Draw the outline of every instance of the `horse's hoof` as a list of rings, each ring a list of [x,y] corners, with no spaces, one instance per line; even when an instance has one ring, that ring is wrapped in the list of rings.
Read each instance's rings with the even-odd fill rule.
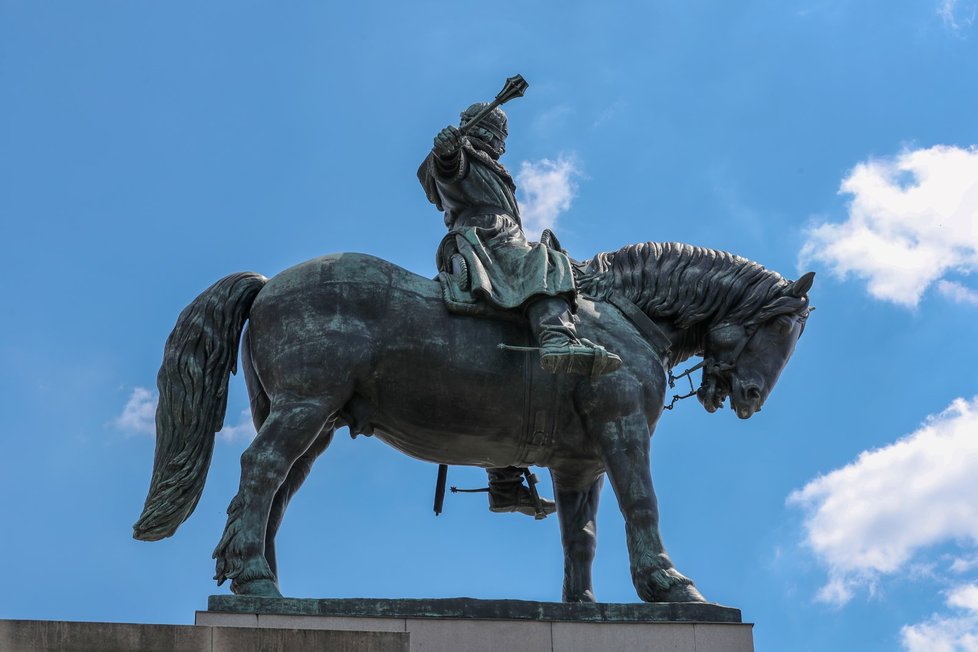
[[[256,579],[242,583],[232,582],[231,590],[237,595],[242,595],[262,597],[274,597],[278,598],[282,596],[274,581],[267,579]]]
[[[679,584],[671,587],[667,590],[657,595],[658,601],[663,602],[706,602],[706,600],[693,584]]]
[[[698,591],[692,581],[677,570],[670,562],[670,566],[649,569],[635,577],[635,585],[640,597],[647,602],[706,602],[705,598]],[[662,555],[663,559],[668,562],[668,558]]]
[[[565,595],[562,602],[569,603],[596,603],[597,601],[592,591],[588,590],[582,593],[571,595]]]

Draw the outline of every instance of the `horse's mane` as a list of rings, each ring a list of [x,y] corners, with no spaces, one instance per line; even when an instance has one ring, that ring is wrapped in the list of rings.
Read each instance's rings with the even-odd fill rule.
[[[791,283],[780,275],[744,258],[721,251],[679,243],[648,242],[625,246],[615,252],[600,253],[582,264],[577,280],[581,293],[592,298],[603,299],[618,291],[650,316],[671,319],[679,329],[704,324],[735,323],[749,325],[762,323],[778,315],[807,313],[808,299],[789,296],[784,292]]]

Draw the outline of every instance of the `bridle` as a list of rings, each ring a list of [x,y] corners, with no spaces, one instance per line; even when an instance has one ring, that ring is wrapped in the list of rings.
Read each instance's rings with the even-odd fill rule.
[[[691,374],[697,370],[703,368],[703,379],[701,383],[701,388],[710,378],[723,379],[723,375],[735,369],[743,352],[753,339],[759,329],[760,324],[756,322],[744,327],[745,335],[735,348],[730,360],[718,360],[711,356],[704,356],[703,360],[678,375],[673,375],[671,369],[667,370],[669,387],[674,388],[677,380],[686,377],[690,386],[690,393],[672,396],[672,401],[663,408],[672,410],[676,402],[696,395],[698,390],[693,387]],[[805,323],[809,315],[815,308],[810,307],[795,316],[801,323],[803,333]],[[710,334],[721,329],[731,327],[733,324],[722,324],[707,331],[706,341],[710,341]]]
[[[693,385],[691,374],[703,367],[703,379],[701,383],[701,388],[709,378],[724,378],[723,374],[727,373],[735,369],[740,357],[759,329],[759,325],[755,323],[745,328],[745,335],[737,345],[734,350],[730,361],[719,360],[712,356],[704,356],[703,360],[678,375],[674,376],[671,369],[667,370],[669,388],[674,388],[676,381],[684,377],[688,380],[690,387],[690,392],[682,395],[677,394],[672,397],[671,402],[663,408],[670,411],[678,401],[695,396],[698,391]],[[711,334],[722,329],[731,327],[731,324],[722,324],[707,331],[706,341],[709,341]]]
[[[703,360],[678,375],[674,375],[666,360],[670,354],[672,344],[669,338],[641,308],[619,292],[614,292],[604,298],[615,307],[646,336],[660,356],[667,371],[669,388],[674,388],[677,380],[686,377],[689,383],[690,393],[673,395],[671,402],[663,408],[670,411],[678,401],[695,396],[698,390],[693,387],[691,373],[704,368],[702,386],[710,379],[723,379],[725,374],[735,369],[743,352],[753,339],[760,327],[760,323],[754,322],[744,326],[745,335],[735,348],[729,360],[719,360],[712,356],[704,356]],[[722,323],[707,331],[705,340],[709,341],[711,334],[723,329],[734,327],[732,323]],[[803,327],[808,315],[814,308],[810,307],[803,313],[798,315]]]

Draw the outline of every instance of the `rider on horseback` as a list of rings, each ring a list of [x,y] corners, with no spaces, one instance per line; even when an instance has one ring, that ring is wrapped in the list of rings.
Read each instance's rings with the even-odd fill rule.
[[[577,336],[573,315],[576,308],[576,288],[570,261],[564,253],[541,243],[528,243],[522,228],[513,179],[498,159],[504,153],[508,119],[498,106],[475,124],[470,124],[488,105],[477,102],[461,113],[460,129],[450,125],[435,135],[433,149],[419,168],[418,176],[430,202],[443,212],[449,232],[438,249],[439,269],[451,272],[450,261],[454,254],[461,255],[468,269],[470,290],[501,310],[523,310],[540,350],[540,366],[548,372],[598,375],[613,371],[621,365],[621,358],[601,347]],[[555,510],[554,502],[538,498],[522,483],[523,470],[516,467],[488,469],[490,509],[495,512],[517,512],[541,517],[540,509],[549,514]]]
[[[541,350],[540,365],[547,372],[598,375],[613,371],[621,365],[621,359],[602,347],[577,336],[573,315],[576,308],[576,289],[570,261],[566,255],[541,243],[528,243],[522,228],[512,177],[498,159],[505,151],[507,120],[502,110],[496,107],[475,125],[468,125],[488,104],[476,102],[462,113],[460,127],[468,130],[465,135],[456,127],[448,126],[436,135],[432,151],[421,165],[418,175],[430,202],[443,211],[449,232],[439,248],[439,268],[450,271],[448,262],[454,252],[460,254],[468,266],[471,291],[496,307],[505,310],[522,310]]]

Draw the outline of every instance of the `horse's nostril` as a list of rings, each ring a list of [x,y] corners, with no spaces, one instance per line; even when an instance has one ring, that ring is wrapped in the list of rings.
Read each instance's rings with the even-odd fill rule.
[[[757,387],[751,386],[746,389],[745,394],[748,399],[752,401],[759,401],[761,396],[760,391]]]

